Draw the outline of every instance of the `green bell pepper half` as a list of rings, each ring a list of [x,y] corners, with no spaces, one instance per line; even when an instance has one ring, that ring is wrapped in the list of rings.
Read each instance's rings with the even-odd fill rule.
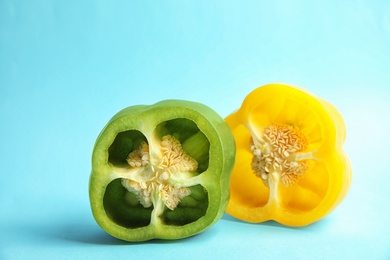
[[[180,239],[200,233],[212,225],[222,217],[228,203],[230,179],[235,159],[235,143],[230,129],[221,117],[212,109],[202,104],[183,100],[167,100],[151,105],[141,105],[128,107],[117,113],[106,125],[96,140],[92,156],[92,169],[89,186],[89,196],[93,215],[98,224],[108,233],[117,238],[128,241],[144,241],[152,239]]]

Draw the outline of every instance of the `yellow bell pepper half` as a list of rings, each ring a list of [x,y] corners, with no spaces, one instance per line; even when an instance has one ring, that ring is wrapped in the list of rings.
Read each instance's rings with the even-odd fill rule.
[[[291,226],[304,226],[312,223],[322,218],[328,214],[341,202],[348,192],[351,182],[352,172],[350,163],[342,148],[346,137],[346,128],[342,117],[335,107],[305,90],[284,84],[269,84],[256,89],[246,97],[240,109],[225,119],[232,130],[237,145],[236,156],[236,162],[231,181],[231,195],[227,210],[230,215],[244,221],[258,223],[270,220],[274,220],[284,225]]]

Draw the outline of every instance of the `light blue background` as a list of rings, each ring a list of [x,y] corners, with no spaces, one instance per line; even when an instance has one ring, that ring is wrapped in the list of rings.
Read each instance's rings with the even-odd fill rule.
[[[185,257],[239,259],[273,259],[290,257],[296,259],[390,259],[390,183],[389,179],[390,81],[390,2],[385,0],[307,1],[78,1],[22,1],[0,0],[0,209],[0,259],[89,259],[118,259]],[[344,116],[348,129],[348,136],[345,148],[353,164],[353,184],[347,197],[332,214],[315,224],[302,228],[287,228],[272,222],[260,224],[246,224],[226,215],[215,225],[200,235],[184,240],[168,242],[154,241],[138,244],[124,243],[111,237],[98,227],[91,214],[88,196],[88,181],[91,168],[90,158],[95,139],[110,117],[124,107],[137,104],[150,104],[164,99],[179,98],[205,103],[224,117],[239,107],[244,97],[256,87],[270,82],[285,82],[303,87],[334,104]]]

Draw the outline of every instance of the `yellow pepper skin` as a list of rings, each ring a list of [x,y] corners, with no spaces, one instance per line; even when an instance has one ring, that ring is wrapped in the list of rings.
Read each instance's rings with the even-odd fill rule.
[[[341,202],[348,192],[351,183],[352,171],[349,160],[343,149],[346,136],[346,128],[342,117],[335,107],[329,103],[300,88],[283,84],[269,84],[256,89],[246,97],[240,109],[229,116],[225,119],[232,130],[236,143],[236,161],[231,180],[231,195],[227,210],[229,214],[236,218],[249,222],[257,223],[273,220],[287,226],[306,226],[322,218],[328,214]]]

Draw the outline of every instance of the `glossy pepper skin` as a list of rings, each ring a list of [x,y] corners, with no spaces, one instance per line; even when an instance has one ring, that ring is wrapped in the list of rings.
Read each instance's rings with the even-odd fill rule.
[[[351,166],[347,156],[343,150],[343,146],[346,136],[346,128],[342,117],[335,107],[305,90],[296,87],[283,84],[269,84],[256,89],[246,97],[240,109],[225,119],[232,130],[237,145],[236,156],[236,164],[232,174],[231,187],[231,196],[227,210],[229,214],[244,221],[258,223],[270,220],[274,220],[288,226],[304,226],[312,223],[322,218],[328,214],[341,202],[348,192],[351,182]]]
[[[117,113],[106,125],[96,140],[92,157],[92,170],[89,187],[90,202],[94,218],[103,229],[113,236],[126,241],[143,241],[156,238],[163,239],[178,239],[191,236],[203,231],[219,220],[225,211],[228,202],[230,179],[235,159],[235,144],[231,131],[223,119],[210,108],[199,103],[180,100],[167,100],[151,105],[143,105],[128,107]]]

